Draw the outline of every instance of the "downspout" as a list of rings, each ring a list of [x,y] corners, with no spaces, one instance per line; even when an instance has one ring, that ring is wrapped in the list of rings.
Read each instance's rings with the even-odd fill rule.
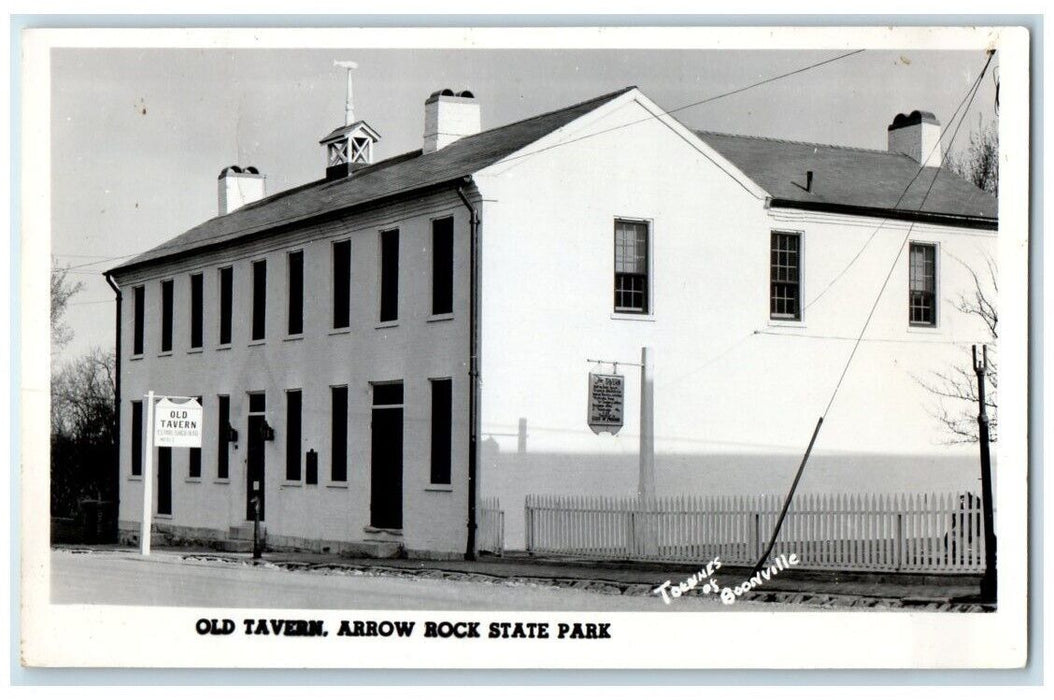
[[[469,433],[467,538],[465,560],[472,561],[476,560],[477,496],[479,414],[479,304],[480,297],[479,280],[479,239],[480,217],[478,210],[473,206],[467,197],[462,186],[458,186],[456,191],[459,197],[470,213],[470,297],[469,320],[470,329],[469,368],[470,389],[469,394]],[[471,184],[471,178],[465,178],[465,184]]]
[[[110,274],[105,272],[106,281],[115,293],[116,308],[115,313],[115,375],[114,398],[114,425],[113,506],[114,519],[113,523],[114,531],[110,533],[115,543],[117,541],[118,531],[117,533],[120,495],[119,489],[120,481],[120,457],[121,435],[120,429],[121,403],[121,360],[122,295],[120,289],[114,282]]]

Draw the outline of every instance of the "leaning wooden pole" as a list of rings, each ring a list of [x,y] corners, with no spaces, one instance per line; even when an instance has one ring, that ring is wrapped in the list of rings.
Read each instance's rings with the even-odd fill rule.
[[[755,571],[760,570],[770,555],[777,539],[788,510],[805,467],[814,445],[823,422],[823,415],[818,420],[813,433],[794,480],[788,493],[768,544],[755,566]]]

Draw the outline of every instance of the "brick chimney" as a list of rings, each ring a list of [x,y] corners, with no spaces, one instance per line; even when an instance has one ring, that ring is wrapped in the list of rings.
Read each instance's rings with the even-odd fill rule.
[[[907,155],[920,164],[930,167],[939,167],[942,161],[942,149],[940,141],[941,132],[940,123],[932,113],[916,110],[907,115],[899,113],[887,129],[888,141],[888,151]]]
[[[464,137],[479,133],[481,129],[480,109],[479,104],[472,92],[466,90],[456,93],[449,89],[445,89],[433,93],[425,102],[425,120],[423,152],[427,154],[439,150]]]
[[[263,198],[265,194],[265,176],[260,174],[256,168],[251,166],[244,169],[235,165],[223,168],[218,177],[218,213],[222,216],[253,202]]]

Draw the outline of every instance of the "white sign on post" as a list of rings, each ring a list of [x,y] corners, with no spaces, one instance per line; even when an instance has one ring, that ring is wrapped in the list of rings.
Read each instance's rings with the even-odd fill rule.
[[[203,409],[196,399],[180,400],[164,397],[157,404],[154,414],[155,445],[167,447],[193,447],[200,448],[202,444],[202,431]]]

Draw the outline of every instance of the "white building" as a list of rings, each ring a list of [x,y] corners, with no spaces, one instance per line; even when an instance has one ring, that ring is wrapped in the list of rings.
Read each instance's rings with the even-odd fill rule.
[[[141,397],[147,392],[202,396],[210,438],[201,450],[158,454],[157,528],[171,537],[218,541],[246,536],[252,494],[262,497],[269,546],[456,557],[471,549],[479,494],[498,496],[508,513],[509,547],[522,546],[518,518],[524,493],[634,493],[637,476],[636,368],[627,366],[626,425],[618,436],[594,435],[585,423],[587,358],[637,362],[643,345],[655,355],[656,482],[659,494],[785,492],[818,415],[822,414],[873,304],[875,313],[830,412],[802,490],[925,490],[969,487],[977,481],[974,454],[947,448],[918,379],[962,360],[962,345],[988,340],[981,322],[955,309],[995,247],[996,200],[948,171],[931,167],[941,128],[929,113],[900,114],[889,128],[889,152],[690,131],[632,87],[557,111],[483,132],[474,95],[444,91],[427,99],[423,149],[373,164],[374,129],[355,121],[325,138],[327,178],[265,198],[259,173],[225,169],[220,180],[221,215],[111,271],[120,290],[120,529],[128,538],[137,533],[141,499]]]

